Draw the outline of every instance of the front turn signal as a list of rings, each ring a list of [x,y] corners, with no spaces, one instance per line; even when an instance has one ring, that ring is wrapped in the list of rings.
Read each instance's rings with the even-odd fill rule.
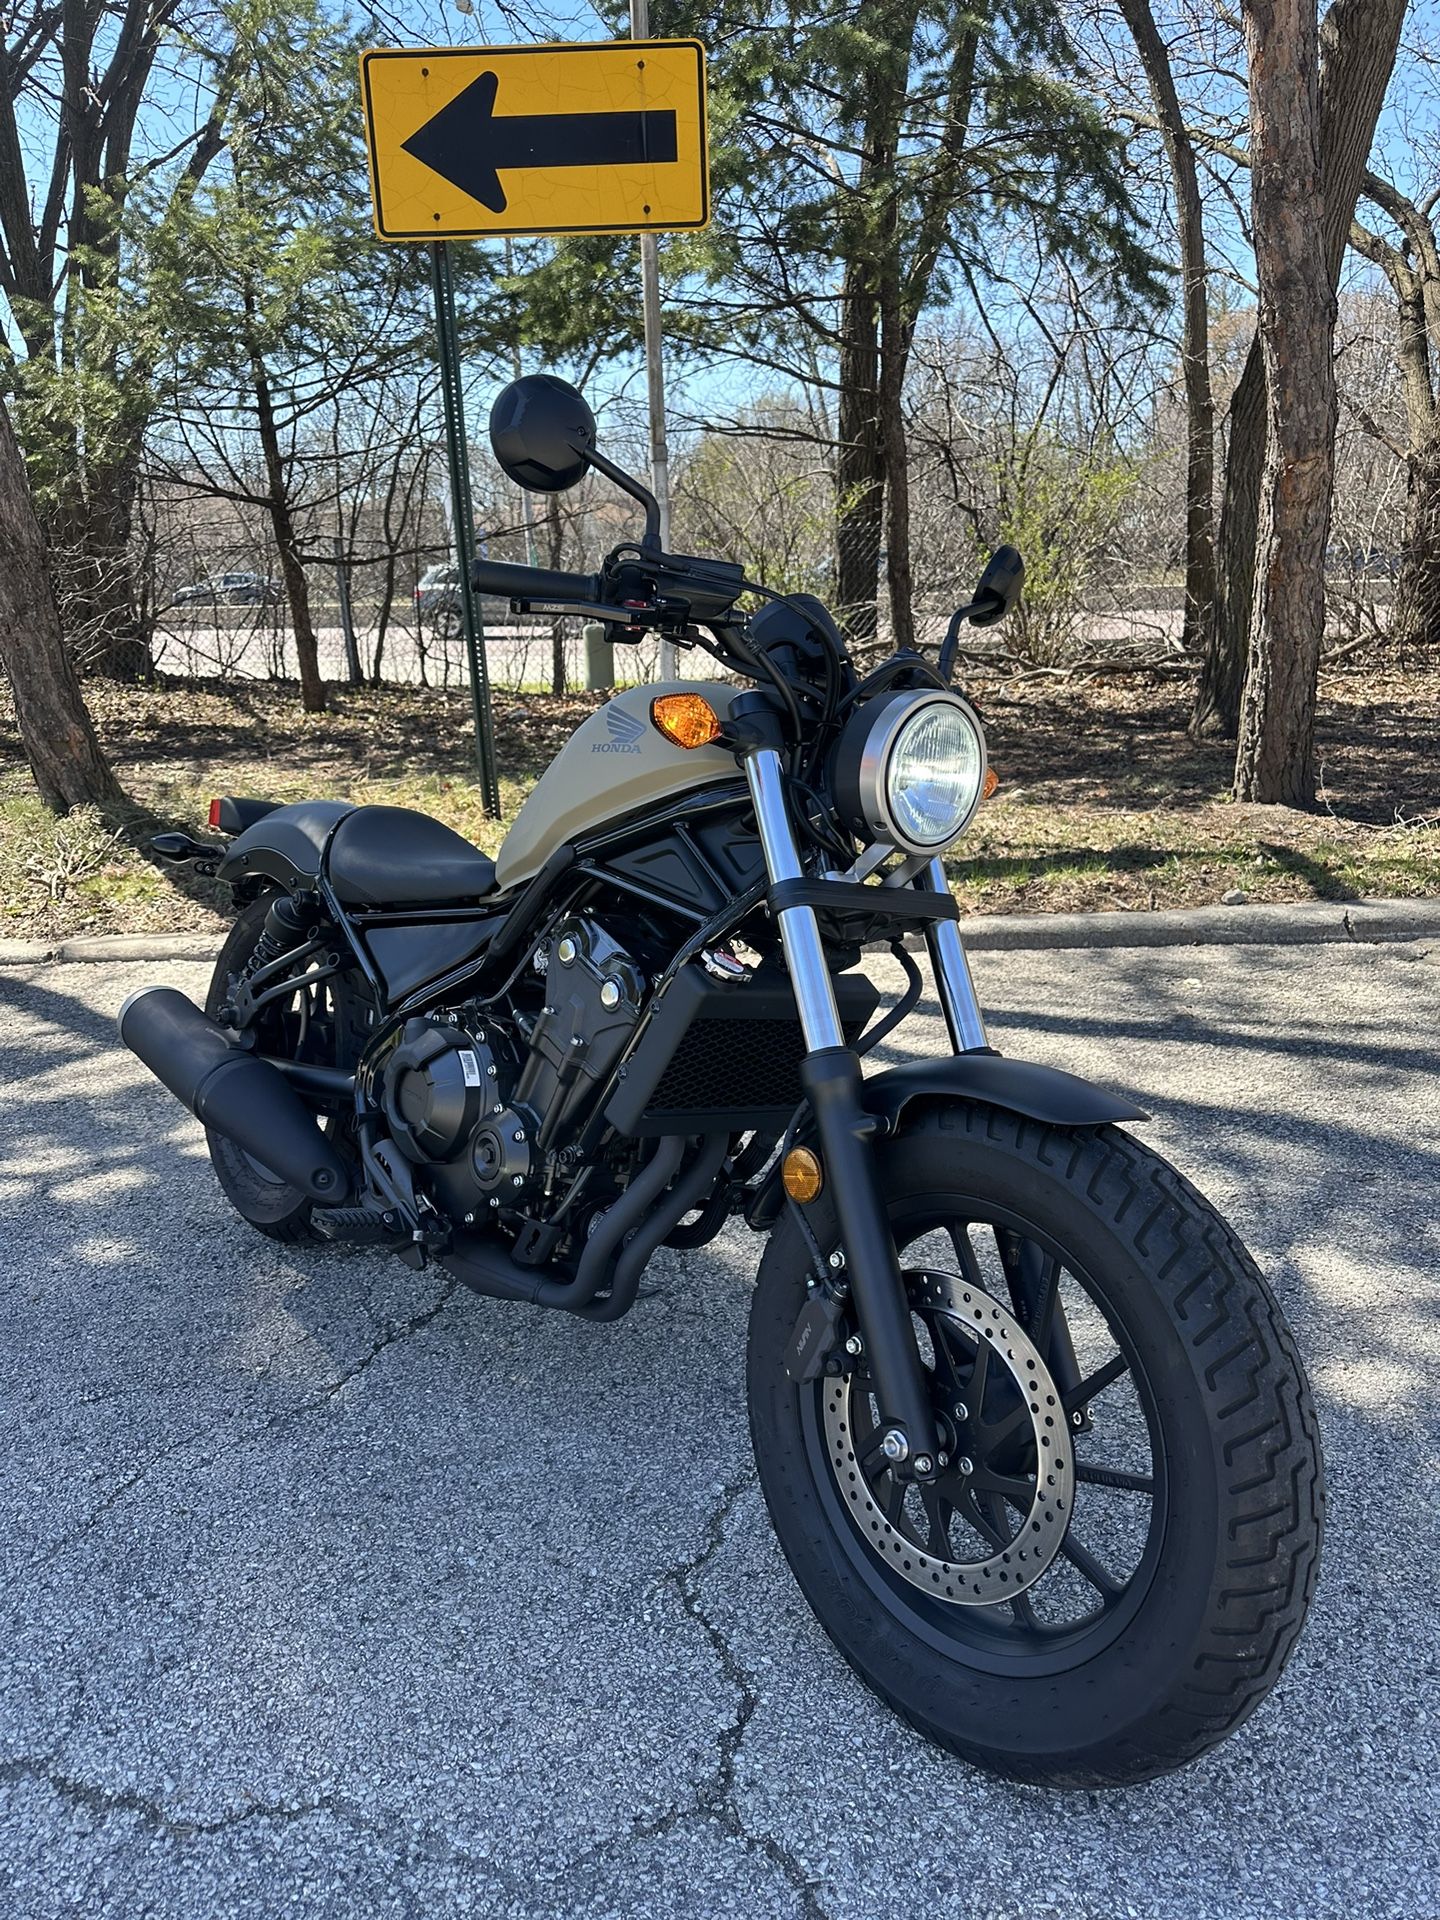
[[[982,793],[982,800],[989,800],[998,789],[1000,783],[999,778],[993,767],[988,767],[986,773]]]
[[[823,1169],[818,1156],[809,1147],[796,1146],[786,1154],[782,1168],[782,1183],[788,1198],[800,1204],[807,1204],[818,1198],[823,1186]]]
[[[702,696],[693,692],[659,696],[651,702],[651,719],[656,729],[681,748],[694,749],[719,740],[722,732],[721,723],[710,703]]]

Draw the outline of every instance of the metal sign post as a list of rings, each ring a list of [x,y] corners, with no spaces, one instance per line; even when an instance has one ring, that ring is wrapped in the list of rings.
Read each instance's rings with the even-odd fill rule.
[[[644,341],[647,376],[651,489],[659,507],[659,537],[662,550],[670,547],[670,499],[665,404],[664,364],[658,262],[658,242],[653,231],[640,234]],[[630,0],[631,40],[645,42],[649,36],[649,0]],[[661,638],[658,653],[658,671],[661,681],[675,679],[678,669],[678,654],[673,640]]]
[[[654,232],[704,228],[710,217],[705,51],[697,40],[651,40],[643,34],[649,8],[633,0],[630,40],[539,46],[371,49],[359,57],[375,233],[381,241],[430,243],[450,465],[461,609],[469,661],[482,792],[487,810],[498,814],[499,802],[482,637],[471,582],[474,535],[448,239],[631,232],[642,234],[645,329],[650,402],[652,483],[660,508],[662,545],[669,545],[669,498],[658,275]],[[675,672],[674,647],[661,643],[661,675]]]
[[[490,690],[477,602],[473,587],[474,528],[460,358],[456,333],[453,282],[448,246],[442,239],[432,246],[432,273],[439,363],[446,427],[453,514],[453,534],[459,577],[460,610],[468,663],[481,797],[488,816],[499,818],[500,802],[490,710]]]

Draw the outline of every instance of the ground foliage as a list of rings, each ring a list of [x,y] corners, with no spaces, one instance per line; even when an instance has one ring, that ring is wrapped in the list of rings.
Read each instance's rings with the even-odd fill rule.
[[[1235,888],[1260,901],[1440,893],[1440,673],[1348,665],[1322,683],[1319,750],[1325,802],[1316,814],[1230,802],[1227,748],[1188,736],[1189,680],[1135,674],[1087,683],[977,679],[969,689],[983,709],[1002,788],[949,864],[954,888],[965,911],[1153,909],[1214,903]],[[463,692],[391,688],[338,695],[330,713],[305,716],[289,686],[188,681],[149,689],[90,685],[97,724],[124,784],[148,815],[126,834],[84,809],[57,821],[39,804],[25,768],[8,703],[0,705],[0,934],[21,938],[220,927],[225,891],[152,865],[133,843],[159,819],[203,830],[210,795],[227,791],[290,799],[319,794],[410,805],[435,814],[493,853],[504,825],[485,818],[475,783],[469,703]],[[507,819],[544,766],[601,696],[499,695],[494,716]]]

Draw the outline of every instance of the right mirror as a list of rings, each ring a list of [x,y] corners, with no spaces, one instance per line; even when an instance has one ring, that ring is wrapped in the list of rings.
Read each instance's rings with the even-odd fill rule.
[[[970,615],[970,624],[980,627],[998,623],[1010,610],[1019,597],[1024,575],[1024,562],[1016,547],[1004,545],[993,553],[977,585],[973,603],[975,609]]]
[[[596,439],[595,415],[578,389],[553,375],[533,374],[512,381],[497,397],[490,415],[490,439],[495,458],[508,477],[529,491],[560,492],[574,486],[585,474]]]

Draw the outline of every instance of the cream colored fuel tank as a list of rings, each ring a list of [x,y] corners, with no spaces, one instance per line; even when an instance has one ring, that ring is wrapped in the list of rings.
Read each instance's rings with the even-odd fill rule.
[[[651,702],[661,695],[688,692],[700,693],[724,720],[742,689],[715,682],[672,681],[644,685],[620,693],[583,722],[524,801],[497,858],[497,885],[504,890],[530,878],[562,843],[605,826],[606,822],[660,803],[687,790],[740,776],[735,754],[714,746],[683,750],[666,739],[650,721]]]

